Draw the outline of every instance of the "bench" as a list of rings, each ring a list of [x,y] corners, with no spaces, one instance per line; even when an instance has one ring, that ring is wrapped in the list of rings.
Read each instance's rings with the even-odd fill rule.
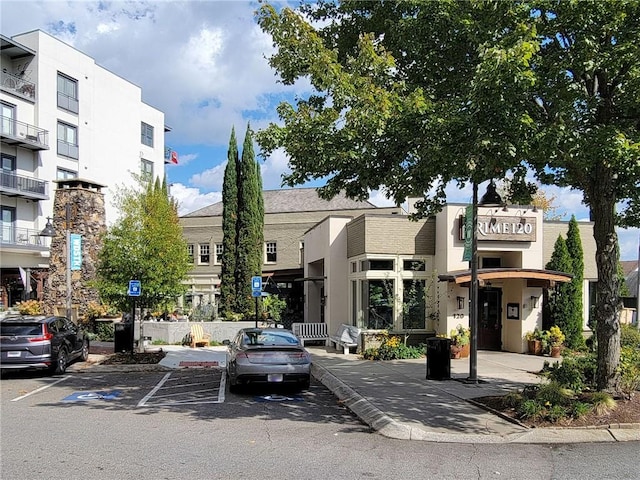
[[[342,349],[344,354],[349,354],[351,348],[357,348],[361,329],[357,328],[358,327],[342,324],[334,335],[329,336],[327,344],[330,346],[334,344],[336,349],[339,350],[339,345]]]
[[[303,347],[306,341],[321,341],[326,343],[329,337],[326,323],[292,323],[292,331],[294,335],[300,339],[302,345]]]
[[[198,346],[209,346],[210,344],[211,334],[205,333],[202,326],[198,324],[193,324],[190,331],[191,333],[190,344],[191,348],[195,348]]]

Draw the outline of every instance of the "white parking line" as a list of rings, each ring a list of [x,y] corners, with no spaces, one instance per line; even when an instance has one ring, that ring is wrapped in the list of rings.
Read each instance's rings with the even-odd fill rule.
[[[190,380],[196,380],[196,382],[189,384],[182,383],[185,378],[170,378],[170,376],[177,372],[169,372],[159,382],[137,405],[137,407],[154,407],[178,405],[223,403],[225,399],[226,377],[224,373],[220,375],[220,381],[216,400],[210,397],[198,398],[188,398],[184,399],[185,396],[202,394],[208,392],[214,392],[216,388],[208,388],[196,390],[180,391],[176,391],[172,389],[182,389],[186,387],[192,387],[196,385],[205,385],[198,382],[197,378],[205,376],[211,380],[211,372],[204,375],[197,375]],[[175,381],[179,383],[175,384],[170,383]],[[149,402],[153,398],[155,402]],[[161,389],[163,393],[158,393]],[[184,398],[181,401],[180,397]]]
[[[56,381],[49,384],[41,387],[33,391],[21,396],[11,400],[13,402],[15,402],[21,400],[34,394],[44,390],[61,382],[67,379],[72,377],[71,375],[60,378]]]
[[[168,372],[153,389],[137,404],[137,408],[138,407],[144,406],[147,401],[157,392],[168,379],[171,375],[172,372]]]

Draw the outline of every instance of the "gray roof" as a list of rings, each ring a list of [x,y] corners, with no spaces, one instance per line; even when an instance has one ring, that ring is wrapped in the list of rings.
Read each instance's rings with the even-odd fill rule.
[[[267,190],[263,191],[265,214],[274,213],[351,210],[364,209],[372,209],[377,207],[369,201],[360,201],[349,199],[342,193],[327,201],[318,196],[316,188],[297,188],[293,189]],[[196,217],[221,216],[223,212],[223,202],[218,202],[182,216],[183,217]]]

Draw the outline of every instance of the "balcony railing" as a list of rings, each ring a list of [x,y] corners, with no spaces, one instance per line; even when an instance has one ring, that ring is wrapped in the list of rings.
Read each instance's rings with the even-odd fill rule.
[[[43,180],[16,174],[11,172],[2,171],[0,174],[0,193],[10,196],[16,196],[33,199],[46,200],[49,198],[48,189],[48,182]]]
[[[31,101],[35,102],[36,98],[36,85],[18,76],[2,71],[0,78],[0,85],[2,89],[16,95]]]
[[[33,150],[44,150],[49,149],[48,140],[49,131],[14,119],[10,117],[0,116],[0,135],[3,142],[12,145],[16,145]]]
[[[40,231],[33,229],[18,227],[12,225],[2,224],[0,227],[0,245],[4,248],[13,246],[18,247],[37,247],[41,249],[50,247],[50,238],[40,236]]]

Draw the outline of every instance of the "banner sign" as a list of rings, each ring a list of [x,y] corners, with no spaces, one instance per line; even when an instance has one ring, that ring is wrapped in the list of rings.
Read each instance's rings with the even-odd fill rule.
[[[473,205],[468,205],[465,210],[464,225],[464,244],[463,261],[472,261],[472,245],[473,223]]]
[[[70,256],[71,260],[70,267],[71,270],[81,270],[82,264],[82,238],[80,234],[70,234]]]

